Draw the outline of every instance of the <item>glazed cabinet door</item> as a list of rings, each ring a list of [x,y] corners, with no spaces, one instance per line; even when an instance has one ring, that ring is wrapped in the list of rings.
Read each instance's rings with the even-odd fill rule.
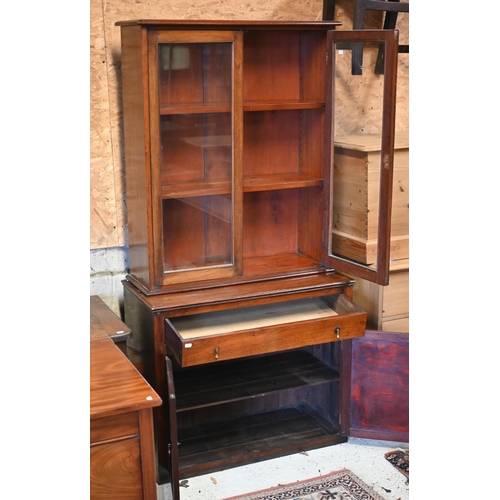
[[[389,264],[391,252],[391,222],[393,187],[398,32],[393,30],[330,31],[328,46],[328,87],[330,91],[327,105],[332,111],[327,128],[327,158],[328,166],[325,180],[328,196],[327,208],[325,215],[323,246],[325,264],[341,272],[386,286],[389,280]],[[351,55],[358,46],[364,51],[364,75],[351,75]],[[356,118],[352,124],[346,123],[345,116],[354,114]],[[373,151],[377,152],[376,160],[371,162],[366,159]],[[342,135],[338,133],[338,124],[342,121]],[[346,144],[354,145],[346,155]],[[381,74],[377,69],[382,62],[384,67]],[[352,135],[343,135],[352,128]]]
[[[223,279],[241,273],[241,155],[242,143],[241,118],[242,109],[241,86],[242,45],[240,32],[226,31],[210,31],[154,30],[148,32],[149,83],[150,107],[153,243],[155,282],[157,287],[200,280]]]

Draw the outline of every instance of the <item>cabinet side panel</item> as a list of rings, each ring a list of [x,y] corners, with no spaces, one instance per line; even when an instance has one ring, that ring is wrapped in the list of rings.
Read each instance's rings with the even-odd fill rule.
[[[321,240],[322,224],[322,209],[324,204],[323,195],[323,189],[320,187],[299,190],[298,227],[298,252],[320,262],[321,260],[321,246],[316,243]]]
[[[156,499],[157,495],[156,474],[156,464],[153,421],[151,409],[139,411],[139,419],[141,431],[140,441],[141,455],[141,467],[143,482],[143,499]]]
[[[367,312],[367,326],[376,330],[380,329],[380,322],[382,315],[383,287],[369,281],[361,279],[357,279],[354,285],[353,296],[355,303],[360,307]]]
[[[318,100],[325,100],[325,86],[326,76],[325,71],[326,49],[326,34],[322,31],[301,32],[300,43],[301,54],[300,58],[301,84],[301,97],[305,99]]]
[[[303,254],[317,261],[321,261],[321,247],[318,243],[322,238],[322,218],[324,206],[323,188],[319,187],[299,190],[298,225],[298,251]],[[300,121],[299,169],[301,173],[315,177],[321,178],[324,161],[324,144],[316,138],[322,136],[325,125],[325,114],[323,110],[310,110],[302,112]]]
[[[131,337],[127,341],[127,355],[130,360],[139,371],[153,387],[158,393],[158,385],[156,384],[154,368],[154,336],[153,317],[151,312],[147,306],[125,287],[124,290],[124,318],[125,322],[131,329]]]
[[[149,127],[146,122],[146,89],[142,82],[147,82],[147,73],[143,63],[148,59],[143,55],[144,45],[141,28],[136,26],[121,28],[121,41],[123,114],[127,207],[128,237],[130,252],[130,270],[133,275],[148,286],[150,285],[148,259],[148,237],[149,219],[147,199],[150,182],[149,177],[149,149],[147,137]]]

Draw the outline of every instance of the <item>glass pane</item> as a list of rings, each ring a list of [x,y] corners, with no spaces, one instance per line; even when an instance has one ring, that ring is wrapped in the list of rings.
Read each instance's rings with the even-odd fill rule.
[[[164,223],[164,265],[166,271],[196,268],[202,266],[227,264],[231,263],[231,196],[222,194],[209,196],[195,196],[163,201]]]
[[[331,229],[331,255],[347,259],[375,268],[377,261],[378,228],[383,106],[384,102],[384,75],[376,71],[377,60],[380,46],[384,50],[385,43],[367,42],[353,42],[350,47],[345,44],[335,44],[335,66],[334,135],[335,147],[334,152],[333,191]],[[360,65],[362,69],[357,75]]]
[[[180,106],[188,104],[224,104],[229,105],[231,101],[232,44],[228,43],[170,44],[160,44],[159,51],[160,107],[169,106]]]
[[[233,264],[233,189],[231,88],[232,80],[232,48],[230,43],[162,44],[159,49],[161,172],[163,222],[164,272],[194,269],[212,266],[229,265]]]

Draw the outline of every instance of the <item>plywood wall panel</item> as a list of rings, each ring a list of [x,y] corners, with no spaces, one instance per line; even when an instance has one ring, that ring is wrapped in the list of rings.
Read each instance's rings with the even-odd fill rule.
[[[91,190],[90,194],[91,248],[118,246],[116,227],[116,204],[113,161],[111,147],[111,130],[109,116],[109,92],[108,77],[106,67],[106,55],[103,18],[100,14],[101,0],[91,0],[90,79],[90,164]]]
[[[120,29],[114,25],[119,20],[146,18],[171,19],[284,20],[318,20],[322,18],[323,0],[208,0],[198,2],[191,0],[167,0],[160,2],[149,0],[90,0],[90,51],[91,57],[90,86],[90,135],[91,147],[90,170],[90,249],[127,245],[125,189],[121,98],[120,81]],[[367,71],[354,85],[345,96],[338,133],[347,134],[359,132],[370,133],[377,126],[366,114],[381,89],[380,79],[374,78],[373,71]],[[397,128],[408,129],[408,63],[408,55],[400,55],[399,85],[398,89]],[[336,0],[336,10],[334,18],[345,23],[338,29],[352,29],[353,0]],[[402,40],[408,36],[408,15],[402,15],[397,27]],[[369,13],[367,27],[382,28],[382,15],[378,13]]]
[[[374,72],[378,48],[372,45],[364,54],[363,63],[363,75],[351,75],[351,51],[346,51],[341,55],[337,55],[338,75],[336,82],[336,135],[367,134],[380,134],[382,103],[383,75],[376,75]],[[398,54],[398,60],[396,118],[396,132],[408,131],[409,121],[409,54]],[[353,28],[354,0],[336,0],[334,19],[342,22],[342,26],[336,29],[348,30]],[[399,32],[399,44],[409,44],[409,13],[398,14],[396,28]],[[379,29],[383,28],[384,13],[375,11],[368,11],[365,20],[365,29]]]

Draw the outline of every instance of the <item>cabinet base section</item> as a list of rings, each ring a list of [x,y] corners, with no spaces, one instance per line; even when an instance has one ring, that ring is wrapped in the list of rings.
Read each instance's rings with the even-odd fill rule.
[[[347,437],[340,435],[337,428],[317,413],[310,405],[303,401],[294,407],[240,417],[219,423],[214,423],[179,430],[179,475],[181,479],[291,454],[340,443],[347,441]]]
[[[262,396],[270,394],[319,385],[339,380],[339,373],[308,352],[301,350],[296,350],[273,354],[269,354],[236,360],[224,361],[199,367],[190,368],[174,373],[177,407],[177,412]]]

